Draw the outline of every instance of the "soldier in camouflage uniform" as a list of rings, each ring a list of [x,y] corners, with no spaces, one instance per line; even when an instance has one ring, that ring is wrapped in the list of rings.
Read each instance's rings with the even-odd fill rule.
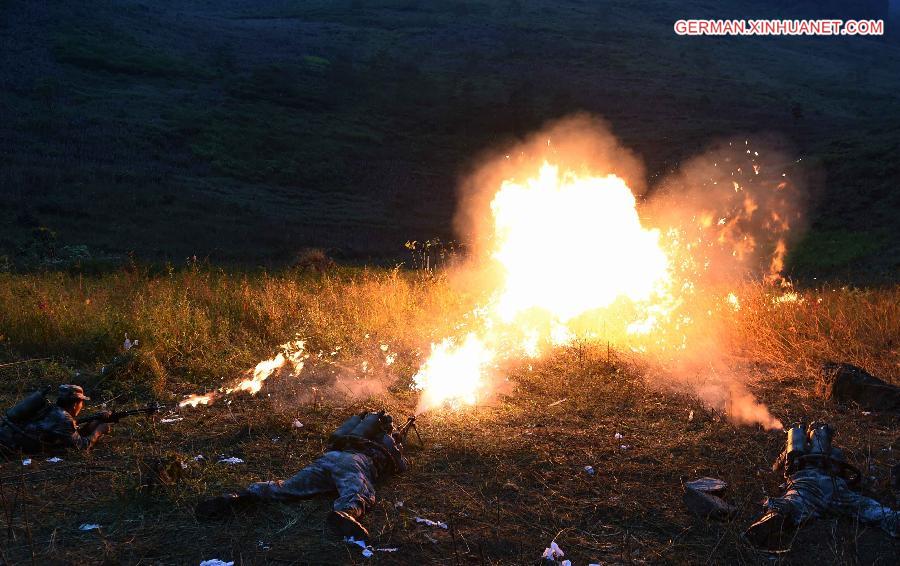
[[[806,522],[820,517],[844,515],[855,518],[861,523],[877,525],[892,537],[900,537],[900,513],[854,490],[860,479],[859,471],[848,465],[842,450],[830,444],[835,432],[831,426],[823,423],[814,423],[807,428],[802,425],[789,429],[787,446],[773,466],[773,470],[783,470],[786,481],[786,491],[782,497],[767,498],[763,516],[745,531],[744,537],[754,546],[771,550],[782,550],[790,544],[798,527]]]
[[[289,479],[255,483],[239,493],[231,493],[201,502],[197,508],[197,515],[203,518],[214,518],[265,500],[286,500],[303,499],[337,491],[338,496],[326,520],[326,526],[338,535],[351,536],[358,540],[368,540],[369,533],[358,521],[375,502],[374,482],[391,474],[406,471],[407,463],[404,457],[401,435],[394,430],[391,417],[383,412],[377,413],[365,413],[351,417],[330,437],[327,452]]]
[[[81,411],[85,401],[89,399],[79,385],[60,385],[56,405],[48,405],[27,422],[15,424],[5,418],[0,430],[0,444],[12,450],[20,450],[26,452],[36,452],[62,448],[70,448],[80,450],[89,450],[103,434],[107,433],[111,427],[108,423],[95,421],[79,426],[75,419]]]

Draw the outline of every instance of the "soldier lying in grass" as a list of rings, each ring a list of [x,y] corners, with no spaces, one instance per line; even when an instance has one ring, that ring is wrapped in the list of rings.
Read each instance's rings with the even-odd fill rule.
[[[799,425],[788,430],[786,447],[772,468],[783,472],[786,479],[786,491],[782,497],[768,498],[763,516],[746,530],[744,536],[753,545],[767,550],[782,551],[789,547],[798,527],[808,521],[824,516],[846,515],[857,519],[860,523],[878,525],[892,537],[900,536],[900,513],[856,491],[861,475],[857,469],[847,463],[842,451],[831,443],[835,430],[826,423],[815,423],[806,427]]]
[[[229,493],[203,501],[197,507],[196,512],[199,518],[213,518],[225,516],[236,510],[249,507],[264,500],[283,500],[304,499],[327,493],[337,492],[338,496],[326,520],[326,526],[337,535],[353,537],[358,540],[368,540],[369,533],[359,520],[375,502],[374,482],[391,474],[406,471],[407,463],[403,455],[403,435],[394,429],[391,416],[382,411],[378,413],[364,413],[350,417],[331,435],[326,452],[291,478],[284,480],[254,483],[241,492]]]
[[[81,425],[75,420],[82,410],[86,400],[90,400],[79,385],[60,385],[56,405],[51,405],[46,399],[46,394],[50,389],[34,393],[8,411],[0,423],[0,445],[11,451],[36,452],[65,448],[88,450],[97,442],[100,437],[111,429],[111,425],[101,419],[95,419]]]

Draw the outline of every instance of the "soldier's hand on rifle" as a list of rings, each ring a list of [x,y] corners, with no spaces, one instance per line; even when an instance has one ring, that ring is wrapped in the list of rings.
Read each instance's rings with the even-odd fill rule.
[[[110,423],[104,422],[98,422],[94,428],[93,433],[98,436],[109,433],[112,427]]]

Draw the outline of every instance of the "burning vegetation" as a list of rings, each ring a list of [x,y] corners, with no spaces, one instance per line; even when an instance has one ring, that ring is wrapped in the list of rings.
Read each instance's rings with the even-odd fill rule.
[[[510,368],[580,341],[602,343],[637,365],[657,384],[689,388],[712,407],[726,411],[733,421],[773,428],[783,425],[744,388],[745,377],[734,361],[734,315],[741,309],[741,290],[755,281],[772,289],[774,305],[798,300],[781,271],[791,227],[800,224],[801,192],[786,161],[774,150],[768,155],[748,141],[723,143],[688,163],[648,191],[642,185],[643,170],[637,158],[620,146],[600,120],[578,115],[555,124],[523,142],[489,158],[464,182],[459,225],[473,252],[447,273],[452,285],[464,288],[472,302],[432,344],[411,377],[411,389],[420,392],[416,413],[442,407],[459,408],[489,401],[507,381]],[[296,340],[283,345],[274,357],[260,362],[232,384],[182,399],[180,407],[206,405],[220,396],[242,391],[255,395],[269,376],[299,377],[309,357],[301,331]],[[397,353],[378,360],[381,369],[376,387],[368,387],[372,361],[354,344],[355,357],[331,371],[334,383],[353,395],[377,392],[405,377],[390,367]],[[342,344],[328,355],[316,354],[314,361],[331,365]]]

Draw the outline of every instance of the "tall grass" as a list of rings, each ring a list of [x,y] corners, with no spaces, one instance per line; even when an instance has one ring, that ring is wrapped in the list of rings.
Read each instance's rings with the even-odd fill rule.
[[[153,390],[181,390],[215,384],[274,354],[278,345],[298,335],[312,352],[340,350],[347,360],[385,343],[400,354],[395,372],[412,375],[431,342],[450,334],[475,300],[443,278],[395,270],[336,268],[323,274],[288,271],[275,274],[230,272],[197,266],[160,274],[135,269],[94,277],[52,273],[20,275],[0,273],[0,336],[9,356],[52,356],[70,367],[87,367],[105,362],[119,350],[126,334],[141,341],[135,378],[151,381]],[[822,362],[830,360],[854,363],[890,380],[896,380],[900,343],[900,286],[879,290],[844,288],[801,292],[795,302],[779,302],[771,289],[755,286],[741,290],[741,309],[734,313],[735,352],[765,364],[780,375],[814,374]]]
[[[882,289],[861,289],[849,287],[825,288],[796,293],[796,301],[778,301],[779,295],[757,288],[746,294],[742,309],[736,319],[739,325],[740,347],[748,357],[767,364],[784,373],[817,373],[824,361],[853,363],[889,381],[900,382],[900,285]]]
[[[445,280],[390,270],[335,270],[324,275],[295,272],[242,274],[196,267],[160,275],[131,270],[90,278],[57,273],[22,275],[0,274],[0,337],[15,355],[59,357],[75,366],[103,362],[120,350],[126,333],[141,342],[138,355],[139,365],[157,380],[170,380],[193,385],[211,383],[236,374],[275,352],[277,346],[299,334],[311,351],[340,347],[346,353],[352,353],[365,340],[388,342],[393,350],[413,350],[426,347],[447,321],[454,321],[464,308],[461,295],[450,292]]]

